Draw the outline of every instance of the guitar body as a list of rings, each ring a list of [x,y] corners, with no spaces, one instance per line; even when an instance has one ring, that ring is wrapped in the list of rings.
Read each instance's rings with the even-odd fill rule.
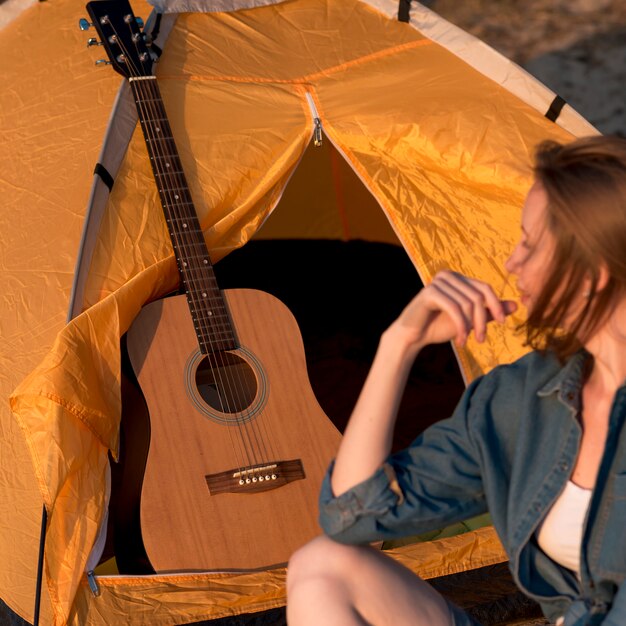
[[[155,571],[253,569],[285,564],[293,551],[320,532],[316,523],[318,491],[326,468],[338,447],[340,435],[320,408],[308,382],[303,347],[296,321],[284,305],[266,293],[250,290],[220,291],[153,69],[156,51],[150,51],[151,39],[142,31],[127,0],[96,0],[86,6],[113,69],[129,80],[185,296],[168,298],[145,306],[127,334],[127,352],[148,408],[150,438],[141,490],[139,516],[128,493],[115,498],[116,518],[132,525],[140,517],[141,534],[148,560]],[[133,476],[147,455],[132,450],[133,443],[143,444],[141,419],[127,421],[123,482],[136,488]],[[132,405],[142,414],[142,403],[135,397]],[[126,538],[120,531],[115,542],[121,546]]]
[[[321,409],[308,382],[303,345],[297,323],[285,305],[265,292],[241,289],[222,292],[237,336],[237,348],[202,356],[185,296],[170,297],[145,306],[127,335],[128,354],[147,403],[150,417],[150,443],[141,492],[141,530],[146,552],[154,571],[254,569],[284,564],[295,549],[321,532],[317,524],[317,502],[322,478],[339,445],[340,434]],[[280,465],[288,460],[301,463],[302,472]],[[282,481],[281,472],[293,478]],[[206,477],[215,477],[211,488]]]

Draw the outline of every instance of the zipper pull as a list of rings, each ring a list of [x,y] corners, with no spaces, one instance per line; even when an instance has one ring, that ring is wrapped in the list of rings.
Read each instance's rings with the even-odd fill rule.
[[[94,572],[95,571],[91,570],[87,572],[87,578],[90,589],[94,597],[98,597],[100,594],[100,590],[96,581]]]
[[[316,148],[322,146],[323,141],[321,120],[317,116],[314,119],[315,128],[314,129],[314,144]]]
[[[305,95],[308,102],[313,119],[314,123],[314,129],[313,138],[315,147],[319,147],[322,146],[323,139],[322,132],[322,124],[318,114],[312,94],[306,91]]]

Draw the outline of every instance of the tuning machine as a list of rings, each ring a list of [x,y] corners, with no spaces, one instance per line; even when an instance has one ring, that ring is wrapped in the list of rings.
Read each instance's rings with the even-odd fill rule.
[[[82,31],[86,31],[93,26],[93,23],[90,23],[87,19],[83,18],[79,19],[79,29]]]
[[[101,66],[112,65],[112,62],[108,60],[102,59],[100,59],[94,62],[96,66]]]
[[[104,45],[103,43],[96,38],[89,38],[87,41],[87,47],[100,46]]]

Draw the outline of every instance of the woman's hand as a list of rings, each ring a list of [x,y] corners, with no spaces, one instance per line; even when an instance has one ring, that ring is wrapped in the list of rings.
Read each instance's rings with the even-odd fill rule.
[[[383,335],[371,368],[344,434],[336,460],[331,483],[335,495],[339,495],[373,474],[390,452],[395,421],[407,378],[416,354],[424,346],[454,339],[462,345],[473,329],[479,342],[484,340],[487,324],[493,320],[503,322],[506,316],[517,309],[513,301],[500,301],[489,284],[449,271],[445,271],[438,274],[430,284],[420,291]]]
[[[392,326],[398,332],[402,333],[408,343],[419,349],[427,345],[454,340],[460,345],[464,345],[472,329],[478,342],[484,342],[487,324],[494,320],[503,323],[506,317],[517,309],[517,303],[507,300],[500,300],[490,285],[476,279],[467,277],[452,271],[442,271],[436,275],[432,282],[421,290],[417,296],[410,302]]]

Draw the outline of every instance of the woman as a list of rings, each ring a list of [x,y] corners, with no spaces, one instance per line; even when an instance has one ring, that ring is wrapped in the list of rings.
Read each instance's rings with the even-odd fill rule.
[[[514,580],[525,593],[537,600],[550,620],[567,626],[589,624],[626,625],[626,604],[626,408],[626,139],[593,136],[565,145],[546,143],[537,150],[534,182],[523,208],[520,240],[506,264],[529,314],[524,327],[532,352],[512,364],[499,367],[469,385],[452,417],[430,427],[406,450],[389,457],[395,417],[408,372],[418,352],[426,345],[453,340],[462,345],[472,330],[479,342],[484,340],[489,322],[502,323],[517,304],[500,300],[490,285],[450,272],[442,272],[418,294],[382,336],[372,367],[345,433],[338,455],[323,486],[320,502],[322,526],[326,534],[300,549],[290,561],[288,580],[288,619],[290,625],[469,625],[478,623],[409,571],[366,543],[423,532],[489,511],[508,556]]]

